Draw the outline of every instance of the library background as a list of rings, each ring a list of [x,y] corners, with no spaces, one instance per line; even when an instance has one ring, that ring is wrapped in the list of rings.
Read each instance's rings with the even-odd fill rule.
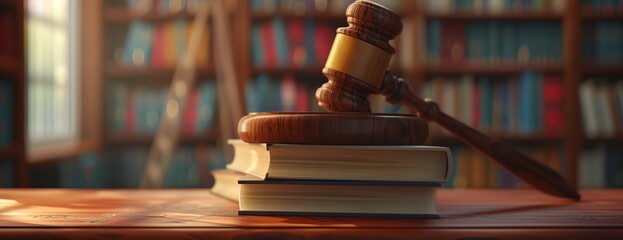
[[[316,104],[314,91],[327,80],[321,72],[332,44],[336,28],[347,25],[344,13],[351,0],[223,0],[211,5],[204,26],[195,21],[204,0],[117,0],[113,1],[39,0],[7,0],[0,3],[0,187],[127,188],[141,188],[151,149],[158,146],[159,124],[171,108],[168,100],[171,91],[188,92],[180,105],[177,132],[171,136],[170,160],[161,174],[163,188],[204,188],[212,185],[211,171],[224,168],[232,156],[226,142],[237,122],[235,108],[243,113],[263,111],[322,111]],[[419,96],[437,100],[443,111],[467,124],[504,141],[557,170],[572,183],[582,188],[623,188],[623,3],[619,0],[418,0],[408,1],[376,0],[401,15],[404,26],[401,35],[390,43],[397,49],[389,69],[406,79]],[[453,173],[446,187],[465,188],[520,188],[525,186],[487,159],[432,123],[427,144],[449,146],[454,157]],[[194,80],[191,85],[172,85],[180,71],[189,41],[197,29],[202,29],[194,56]],[[408,112],[374,97],[371,102],[375,112]],[[227,87],[234,87],[232,94],[222,94]],[[228,65],[235,74],[227,74]]]

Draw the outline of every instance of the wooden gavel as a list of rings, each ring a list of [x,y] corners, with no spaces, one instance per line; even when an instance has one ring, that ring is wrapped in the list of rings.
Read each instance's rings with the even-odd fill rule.
[[[547,194],[577,200],[581,198],[577,190],[555,171],[517,151],[505,144],[480,132],[440,111],[438,104],[428,99],[423,100],[411,93],[406,83],[386,70],[395,49],[389,44],[389,40],[394,39],[402,30],[402,24],[399,16],[381,5],[367,1],[357,1],[349,6],[346,13],[348,23],[348,27],[339,28],[326,64],[322,71],[329,81],[316,91],[316,96],[319,106],[330,112],[360,112],[367,113],[371,111],[367,97],[371,94],[382,94],[390,104],[404,104],[413,111],[421,118],[438,124],[455,135],[463,141],[487,155],[494,161],[529,185]]]

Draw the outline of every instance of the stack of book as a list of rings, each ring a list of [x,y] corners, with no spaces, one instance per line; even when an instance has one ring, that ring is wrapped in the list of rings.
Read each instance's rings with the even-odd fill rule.
[[[451,154],[449,149],[444,147],[413,145],[387,146],[337,145],[269,144],[255,144],[236,139],[228,142],[234,147],[235,157],[226,169],[214,171],[215,183],[211,192],[231,200],[239,202],[239,215],[291,215],[314,216],[355,216],[380,217],[438,218],[435,202],[436,189],[447,181],[451,167]]]

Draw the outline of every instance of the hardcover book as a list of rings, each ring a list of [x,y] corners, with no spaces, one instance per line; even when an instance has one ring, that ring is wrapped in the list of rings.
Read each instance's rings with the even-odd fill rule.
[[[289,144],[256,144],[246,143],[238,139],[232,139],[227,142],[234,147],[235,155],[232,163],[228,164],[226,168],[252,175],[262,179],[266,178],[283,179],[345,180],[386,181],[414,182],[446,182],[451,168],[451,154],[449,148],[445,147],[413,145],[391,146],[315,145]]]
[[[438,218],[435,201],[435,194],[439,183],[407,182],[350,181],[288,180],[264,180],[249,176],[239,180],[240,190],[239,215],[287,215],[310,216],[345,216],[378,217],[431,218]]]

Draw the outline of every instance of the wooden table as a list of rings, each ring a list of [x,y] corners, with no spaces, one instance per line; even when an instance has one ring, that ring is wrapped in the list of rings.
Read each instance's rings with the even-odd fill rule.
[[[420,239],[584,239],[623,239],[623,190],[582,190],[583,200],[579,202],[550,197],[532,190],[441,190],[438,195],[438,207],[442,218],[433,220],[324,217],[284,217],[238,216],[236,203],[212,195],[208,189],[188,190],[100,190],[33,189],[27,190],[0,190],[0,239],[116,239],[125,238],[148,239],[207,239],[224,238],[247,239],[383,239],[391,238]]]

